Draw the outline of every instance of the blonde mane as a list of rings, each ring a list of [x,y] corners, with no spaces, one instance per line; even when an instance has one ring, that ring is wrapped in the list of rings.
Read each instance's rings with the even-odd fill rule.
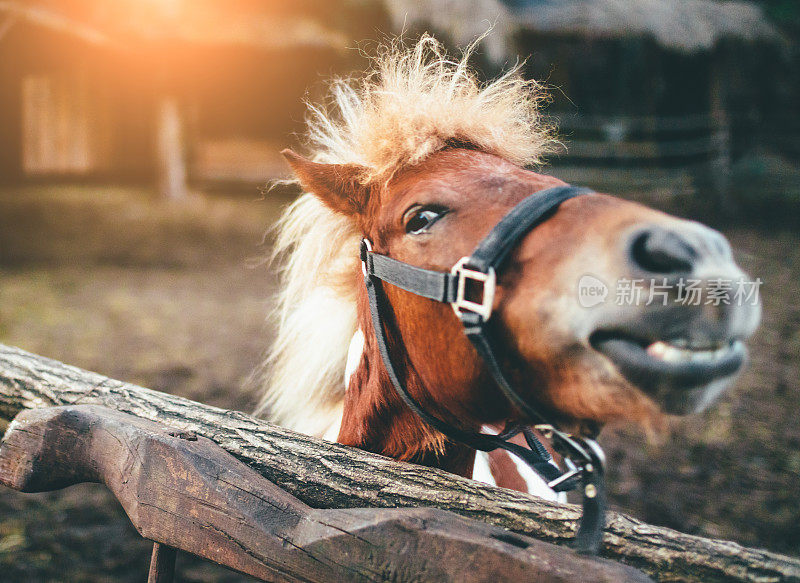
[[[383,183],[397,172],[455,143],[500,156],[520,166],[538,164],[551,143],[551,130],[541,122],[539,109],[544,93],[536,82],[521,78],[518,66],[492,82],[482,84],[468,62],[476,43],[470,46],[458,61],[449,59],[440,43],[427,34],[411,47],[396,43],[381,49],[371,71],[359,80],[338,80],[333,83],[329,106],[309,106],[308,137],[315,161],[325,163],[355,163],[365,168],[362,183]],[[277,337],[267,361],[267,391],[257,411],[280,424],[314,436],[334,431],[340,419],[344,393],[344,375],[349,343],[357,328],[355,297],[357,286],[361,283],[358,256],[360,235],[350,218],[327,209],[312,193],[305,193],[294,202],[279,221],[275,255],[281,266],[281,286],[277,301]]]

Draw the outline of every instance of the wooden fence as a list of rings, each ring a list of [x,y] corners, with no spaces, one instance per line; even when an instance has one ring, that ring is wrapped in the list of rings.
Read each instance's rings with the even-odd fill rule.
[[[590,116],[568,115],[552,116],[559,129],[564,142],[557,152],[559,164],[594,166],[620,166],[631,165],[651,167],[662,167],[695,165],[715,160],[728,154],[730,138],[727,123],[706,114],[697,114],[677,117],[633,116]]]
[[[553,167],[552,173],[570,182],[588,185],[604,191],[645,193],[655,191],[666,191],[680,195],[693,195],[699,184],[724,201],[731,170],[731,145],[730,126],[726,121],[707,114],[668,117],[660,116],[601,116],[566,114],[552,114],[549,120],[559,128],[560,144],[548,161]]]
[[[270,573],[279,580],[336,580],[337,559],[346,563],[353,580],[427,580],[433,564],[452,565],[453,573],[475,563],[475,573],[485,573],[484,551],[493,553],[496,580],[509,580],[512,567],[530,579],[558,581],[591,580],[642,580],[636,572],[615,563],[580,557],[567,548],[574,535],[579,509],[571,505],[556,505],[529,495],[481,484],[434,469],[401,463],[376,455],[301,435],[238,412],[228,411],[117,381],[0,344],[0,418],[13,422],[0,445],[0,480],[18,488],[31,483],[42,487],[95,479],[104,470],[92,452],[105,452],[103,457],[116,462],[105,478],[143,535],[254,574]],[[609,513],[604,534],[602,556],[640,569],[658,581],[800,581],[800,559],[648,525],[621,514]],[[239,509],[245,495],[264,512],[248,518],[259,535],[242,534],[242,527],[214,532],[215,539],[232,547],[239,558],[257,566],[247,570],[239,563],[225,562],[206,547],[180,546],[182,528],[202,528],[226,517],[216,505],[220,496]],[[355,521],[394,525],[390,539],[369,540],[369,528],[355,528],[347,544],[360,544],[359,553],[340,557],[316,528],[296,530],[302,521],[330,529],[342,524],[342,511],[311,509],[414,508],[438,509],[434,514],[388,519],[374,510]],[[154,475],[162,476],[175,487],[161,488],[170,502],[189,499],[194,509],[206,507],[206,515],[175,511],[157,530],[141,527],[147,517],[141,496],[154,494],[141,484]],[[433,525],[425,540],[438,541],[423,564],[397,549],[395,537],[415,537],[425,530],[426,520]],[[181,479],[198,470],[204,488],[184,493]],[[47,440],[47,434],[57,430],[70,438],[72,446]],[[263,493],[235,485],[264,478]],[[178,436],[184,444],[198,443],[202,451],[169,444]],[[73,466],[62,459],[67,456],[83,456],[84,465]],[[139,457],[139,453],[166,448],[173,453]],[[378,561],[367,570],[347,562]],[[167,470],[150,461],[168,459]],[[450,512],[470,519],[455,523]],[[450,536],[448,528],[456,523],[458,536]],[[224,479],[227,471],[240,476],[232,481]],[[288,513],[295,522],[277,520]]]
[[[716,198],[722,210],[731,210],[730,187],[735,185],[734,167],[740,159],[755,156],[756,166],[760,155],[776,156],[784,160],[785,168],[761,169],[769,176],[753,178],[769,190],[774,182],[784,189],[795,189],[800,174],[789,168],[800,159],[800,115],[776,111],[765,118],[746,112],[729,112],[724,115],[700,114],[680,116],[599,116],[568,114],[552,114],[548,120],[558,127],[561,143],[549,160],[553,167],[552,173],[570,182],[588,185],[611,192],[631,192],[666,191],[679,195],[692,195],[699,191]]]

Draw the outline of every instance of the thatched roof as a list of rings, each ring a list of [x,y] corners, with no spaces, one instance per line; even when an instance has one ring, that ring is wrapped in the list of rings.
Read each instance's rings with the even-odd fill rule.
[[[4,17],[72,35],[92,44],[136,48],[144,44],[164,44],[240,45],[266,49],[303,46],[322,46],[344,49],[349,41],[343,34],[325,25],[310,14],[291,9],[291,2],[242,0],[32,0],[26,1],[0,0],[0,20]]]
[[[520,0],[503,2],[499,0],[384,0],[396,27],[425,27],[448,34],[455,43],[465,45],[494,25],[494,31],[484,42],[490,57],[499,61],[514,53],[510,49],[514,37],[521,32],[601,38],[619,38],[633,36],[647,36],[668,49],[690,52],[710,49],[723,38],[735,38],[749,41],[778,39],[778,33],[766,19],[759,7],[751,3],[738,1],[723,2],[711,0]]]

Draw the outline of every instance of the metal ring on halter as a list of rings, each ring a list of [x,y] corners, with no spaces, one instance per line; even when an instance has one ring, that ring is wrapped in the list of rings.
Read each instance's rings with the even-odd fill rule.
[[[361,242],[361,267],[362,273],[365,278],[368,277],[368,271],[367,266],[368,254],[373,252],[373,248],[371,242],[367,238],[363,238]]]

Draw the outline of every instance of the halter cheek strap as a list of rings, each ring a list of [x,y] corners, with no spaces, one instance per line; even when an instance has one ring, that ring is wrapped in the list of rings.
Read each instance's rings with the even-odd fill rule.
[[[519,203],[501,219],[470,255],[457,262],[449,273],[422,269],[374,252],[369,241],[364,238],[361,248],[362,266],[375,336],[384,365],[396,392],[409,408],[429,425],[452,440],[481,451],[490,451],[501,448],[519,457],[546,480],[549,487],[560,492],[583,486],[583,512],[576,538],[576,547],[581,552],[594,554],[599,550],[604,524],[605,496],[603,476],[604,456],[601,449],[593,440],[560,432],[515,391],[505,376],[496,357],[489,331],[486,325],[491,316],[496,282],[496,274],[512,250],[529,231],[549,218],[563,201],[581,195],[591,194],[592,190],[565,185],[532,194]],[[567,469],[563,472],[554,464],[549,453],[528,426],[519,426],[501,435],[488,435],[460,429],[428,412],[410,394],[399,378],[389,353],[383,319],[388,303],[381,285],[381,281],[435,301],[449,303],[462,323],[465,333],[485,362],[496,384],[512,404],[516,407],[548,437],[563,455]],[[510,438],[522,431],[529,448],[510,442]],[[480,301],[475,301],[476,293],[476,287],[480,288]]]

